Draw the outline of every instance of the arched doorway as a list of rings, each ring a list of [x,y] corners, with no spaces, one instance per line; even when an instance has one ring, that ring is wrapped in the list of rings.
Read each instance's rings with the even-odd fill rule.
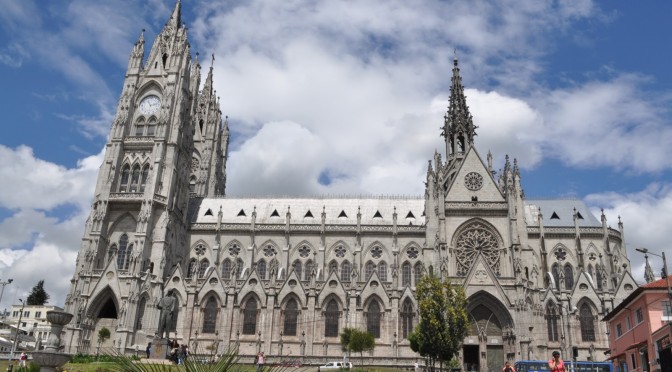
[[[114,348],[116,339],[116,330],[118,323],[119,308],[115,294],[108,286],[97,295],[91,304],[87,313],[87,318],[92,320],[86,333],[89,353],[94,353],[99,350],[107,350]],[[98,341],[98,332],[103,328],[107,328],[110,332],[110,338],[99,344]]]
[[[468,328],[469,334],[464,343],[462,358],[464,371],[494,372],[501,369],[508,355],[515,353],[515,344],[509,344],[507,329],[513,329],[513,320],[508,310],[498,299],[486,292],[479,291],[468,299],[467,311],[469,315],[470,324]]]

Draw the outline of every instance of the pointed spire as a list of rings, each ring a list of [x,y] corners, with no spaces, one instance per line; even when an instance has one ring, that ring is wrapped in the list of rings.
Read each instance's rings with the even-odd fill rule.
[[[215,57],[213,52],[212,56],[211,65],[205,82],[203,90],[203,94],[207,95],[210,98],[213,93],[213,69]]]
[[[173,29],[177,29],[181,27],[181,0],[177,0],[176,3],[175,7],[169,20],[167,24],[168,25],[169,24],[175,28]]]
[[[142,68],[142,63],[144,56],[144,48],[145,42],[144,35],[145,29],[142,29],[142,31],[137,42],[135,44],[131,53],[129,60],[129,69],[134,68]]]
[[[464,89],[459,71],[457,55],[456,53],[454,59],[453,75],[451,79],[451,86],[448,111],[444,117],[444,128],[442,133],[445,138],[447,147],[448,155],[457,154],[466,152],[467,148],[473,144],[476,126],[473,123],[473,119],[469,111],[464,93]]]
[[[645,272],[644,274],[645,280],[648,284],[649,283],[653,282],[655,279],[654,274],[649,262],[647,253],[646,255],[645,253]]]

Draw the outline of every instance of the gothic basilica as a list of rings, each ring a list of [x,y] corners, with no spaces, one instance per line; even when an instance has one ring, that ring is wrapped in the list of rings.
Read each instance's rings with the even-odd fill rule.
[[[470,329],[458,358],[468,370],[498,370],[505,360],[546,359],[551,350],[560,350],[566,357],[576,346],[581,360],[605,360],[607,329],[601,318],[637,286],[631,275],[620,220],[617,230],[608,227],[605,215],[594,216],[581,200],[525,199],[517,161],[507,158],[501,172],[495,172],[490,153],[483,158],[474,141],[476,127],[467,106],[457,60],[451,73],[450,98],[441,135],[445,140],[445,154],[435,153],[426,171],[425,194],[417,197],[287,198],[232,198],[225,196],[226,167],[229,130],[213,90],[213,68],[202,75],[199,59],[192,59],[179,1],[145,57],[145,41],[142,35],[132,50],[71,283],[64,308],[75,315],[65,334],[66,352],[96,352],[98,330],[106,326],[113,335],[103,346],[126,354],[144,350],[153,339],[159,323],[158,301],[169,293],[174,296],[178,311],[169,336],[194,351],[209,350],[219,353],[231,346],[238,346],[243,357],[262,351],[270,356],[269,362],[301,357],[304,363],[319,363],[343,358],[338,334],[347,326],[370,331],[375,337],[375,350],[364,354],[368,364],[412,365],[419,357],[409,348],[408,334],[418,322],[415,286],[421,276],[432,273],[464,286],[468,299]]]

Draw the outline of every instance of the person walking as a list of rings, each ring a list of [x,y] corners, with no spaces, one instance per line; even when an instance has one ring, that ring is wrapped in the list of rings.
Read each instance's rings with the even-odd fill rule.
[[[153,343],[149,342],[146,348],[146,356],[149,360],[150,356],[151,348],[152,344]]]
[[[564,372],[566,371],[566,367],[563,360],[560,358],[560,354],[557,350],[552,352],[552,359],[549,360],[548,365],[551,372]]]
[[[257,372],[263,372],[263,370],[265,362],[265,357],[264,352],[260,352],[258,355],[257,366]]]
[[[516,372],[515,368],[511,365],[509,361],[507,361],[506,360],[505,365],[502,369],[502,372]]]
[[[27,362],[28,356],[25,351],[21,353],[20,358],[20,362],[19,366],[23,368],[26,368],[27,366]]]

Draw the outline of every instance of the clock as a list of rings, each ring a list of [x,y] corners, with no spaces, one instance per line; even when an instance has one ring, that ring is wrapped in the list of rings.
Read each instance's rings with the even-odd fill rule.
[[[158,113],[161,107],[161,103],[160,98],[154,95],[151,95],[146,97],[140,102],[139,106],[139,110],[141,114],[148,115],[152,115]]]

